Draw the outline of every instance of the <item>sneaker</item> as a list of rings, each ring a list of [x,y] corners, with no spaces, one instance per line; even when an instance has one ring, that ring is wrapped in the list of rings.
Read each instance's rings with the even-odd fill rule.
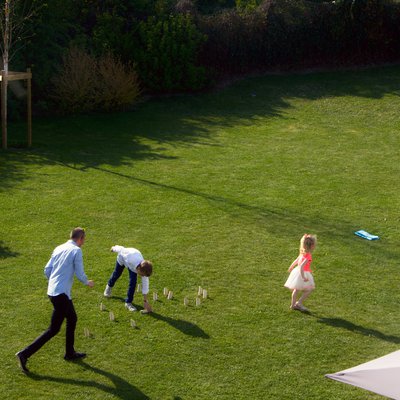
[[[125,303],[125,307],[130,311],[132,312],[137,311],[136,307],[134,307],[132,303]]]
[[[26,365],[28,358],[27,358],[23,355],[22,351],[20,351],[15,354],[17,358],[20,368],[23,371],[21,372],[27,373],[29,372],[28,367],[27,369]]]
[[[106,297],[111,297],[112,293],[112,287],[111,287],[107,284],[103,294],[105,298]]]

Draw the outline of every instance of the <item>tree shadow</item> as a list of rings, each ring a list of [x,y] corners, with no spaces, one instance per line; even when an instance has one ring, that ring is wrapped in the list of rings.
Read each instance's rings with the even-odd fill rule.
[[[44,381],[55,382],[63,384],[74,385],[80,387],[87,387],[94,388],[117,397],[123,400],[147,400],[150,398],[147,396],[136,387],[125,380],[112,373],[103,370],[88,364],[85,362],[80,360],[75,362],[87,370],[105,377],[111,381],[112,385],[109,385],[97,382],[93,380],[75,379],[62,377],[58,377],[46,375],[42,375],[30,372],[26,375],[30,378],[37,381]]]
[[[224,212],[244,220],[249,220],[274,234],[297,233],[309,230],[350,245],[361,252],[365,250],[365,243],[354,239],[353,231],[363,228],[354,225],[354,221],[347,221],[344,216],[340,218],[322,218],[318,210],[307,210],[307,216],[272,203],[265,206],[238,201],[236,193],[226,192],[226,197],[159,182],[155,179],[144,179],[134,175],[117,172],[112,168],[125,165],[134,170],[134,160],[172,159],[176,156],[168,155],[164,146],[219,146],[216,131],[226,127],[251,125],[259,122],[259,117],[285,118],[285,110],[291,107],[291,99],[302,98],[313,100],[326,97],[349,96],[378,99],[388,94],[399,95],[400,81],[399,66],[375,69],[340,72],[328,72],[308,74],[276,75],[247,79],[217,93],[156,99],[140,105],[137,111],[108,115],[77,116],[73,117],[41,120],[35,123],[37,133],[34,150],[0,152],[0,192],[30,177],[29,165],[58,165],[85,174],[91,169],[148,186],[155,190],[174,191],[186,196],[193,196],[210,202]],[[373,249],[394,259],[400,257],[400,249],[389,248],[382,243],[368,244]]]
[[[103,115],[73,116],[66,118],[35,119],[34,149],[0,151],[0,190],[4,190],[23,180],[28,179],[30,175],[26,166],[60,164],[73,168],[77,167],[83,172],[89,167],[104,165],[116,166],[131,165],[134,160],[170,159],[175,157],[167,155],[164,145],[173,146],[219,146],[215,132],[222,128],[237,126],[249,126],[259,122],[259,117],[274,117],[285,118],[285,110],[292,107],[291,99],[299,98],[313,100],[328,97],[352,96],[366,98],[378,99],[388,94],[399,94],[400,80],[399,67],[385,67],[387,68],[341,72],[325,72],[309,74],[275,75],[247,79],[219,92],[192,96],[188,95],[161,99],[154,99],[139,105],[136,111]],[[10,129],[23,130],[24,124],[10,124]]]
[[[314,315],[310,313],[310,315],[316,318],[318,323],[326,324],[335,328],[343,329],[359,334],[370,337],[374,337],[381,340],[396,344],[400,344],[400,337],[392,335],[388,335],[378,330],[361,326],[347,320],[340,318],[331,318],[321,317]]]
[[[241,218],[250,219],[259,224],[270,232],[282,235],[282,230],[284,225],[289,226],[288,230],[291,232],[298,230],[302,233],[302,228],[305,232],[310,227],[320,235],[326,235],[333,239],[347,243],[355,249],[359,248],[361,252],[365,252],[365,242],[354,236],[355,227],[352,222],[332,218],[328,219],[323,219],[317,209],[315,214],[307,217],[296,212],[276,207],[266,207],[258,206],[239,201],[234,198],[230,198],[167,184],[153,180],[140,178],[133,175],[130,175],[110,170],[104,167],[92,166],[95,170],[129,180],[159,190],[179,192],[185,195],[197,197],[213,203],[225,212],[235,215],[239,212]],[[394,252],[383,246],[379,242],[369,243],[377,251],[393,259],[400,257],[400,251]]]
[[[3,259],[11,257],[16,257],[20,254],[19,253],[12,251],[9,247],[5,245],[3,241],[0,240],[0,259]]]
[[[153,312],[148,315],[155,319],[160,320],[167,323],[176,329],[187,335],[198,338],[207,339],[211,337],[206,333],[197,325],[191,322],[180,319],[176,319],[159,314],[154,312]]]

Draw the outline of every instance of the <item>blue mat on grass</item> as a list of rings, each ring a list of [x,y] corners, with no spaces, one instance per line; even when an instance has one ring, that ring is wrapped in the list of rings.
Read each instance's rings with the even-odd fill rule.
[[[368,240],[378,240],[379,238],[379,236],[373,235],[363,230],[360,230],[353,233],[356,233],[354,234]]]

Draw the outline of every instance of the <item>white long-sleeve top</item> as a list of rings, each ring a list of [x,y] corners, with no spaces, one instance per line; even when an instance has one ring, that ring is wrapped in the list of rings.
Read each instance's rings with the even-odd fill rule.
[[[141,253],[138,249],[134,248],[126,248],[122,246],[116,245],[112,247],[112,252],[118,253],[117,258],[118,263],[128,268],[132,271],[137,274],[137,268],[144,259]],[[141,276],[142,288],[142,294],[147,295],[149,292],[149,277]]]

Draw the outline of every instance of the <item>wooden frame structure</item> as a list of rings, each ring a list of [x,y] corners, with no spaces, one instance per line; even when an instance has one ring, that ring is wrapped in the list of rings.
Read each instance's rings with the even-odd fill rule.
[[[27,80],[27,143],[30,148],[32,144],[32,114],[31,83],[32,75],[31,70],[29,67],[26,72],[12,72],[10,70],[7,74],[4,70],[0,72],[1,92],[1,119],[2,141],[2,148],[7,149],[8,132],[7,131],[7,102],[8,82],[18,80]]]

